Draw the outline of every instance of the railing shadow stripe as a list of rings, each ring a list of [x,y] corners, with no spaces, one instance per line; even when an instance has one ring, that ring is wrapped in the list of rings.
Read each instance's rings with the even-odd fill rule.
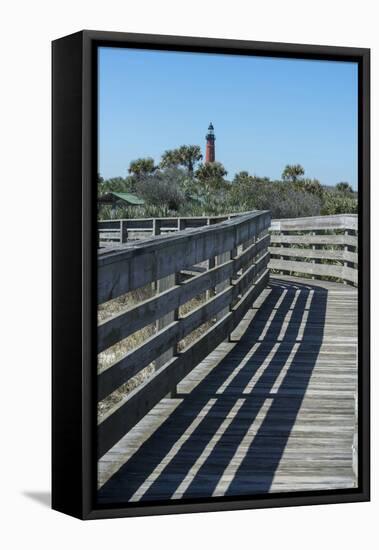
[[[202,395],[202,390],[213,385],[218,388],[227,380],[228,372],[223,371],[222,366],[227,364],[228,357],[234,352],[230,352],[211,373],[209,373],[199,385],[196,392],[189,394],[177,408],[128,461],[101,489],[98,493],[99,500],[107,500],[109,494],[111,501],[122,485],[121,496],[124,501],[128,500],[144,480],[164,458],[175,443],[179,434],[184,433],[189,426],[193,417],[199,413],[209,398],[206,394]],[[257,313],[259,319],[267,322],[272,310],[274,296],[268,295]],[[251,337],[259,338],[260,332],[250,325],[249,330]],[[191,410],[191,415],[183,415],[184,410]],[[141,468],[141,473],[137,478],[135,474]],[[129,479],[130,471],[135,473]],[[244,339],[248,337],[245,332]],[[177,431],[173,431],[174,425]],[[146,457],[146,461],[140,457]],[[126,483],[122,482],[125,478]]]
[[[204,489],[203,477],[207,478],[207,495],[214,491],[220,478],[265,400],[264,392],[268,394],[293,348],[302,319],[301,313],[304,309],[311,286],[304,288],[299,284],[294,287],[290,284],[272,283],[272,293],[266,298],[240,342],[235,349],[240,349],[245,343],[247,352],[253,342],[257,342],[265,324],[274,310],[275,312],[265,338],[259,347],[233,381],[233,387],[217,397],[218,401],[211,407],[208,413],[167,466],[163,468],[160,474],[143,496],[143,500],[169,498],[173,495],[220,426],[240,395],[236,394],[232,388],[244,388],[272,350],[281,329],[281,323],[293,302],[297,291],[300,291],[293,309],[283,340],[266,369],[249,396],[243,395],[245,401],[220,441],[216,444],[196,476],[193,482],[189,484],[184,496],[189,498]],[[101,501],[114,500],[116,494],[123,501],[128,501],[167,454],[175,443],[180,433],[184,433],[193,419],[211,396],[206,393],[207,388],[219,388],[226,380],[230,369],[223,368],[235,353],[233,349],[221,362],[199,385],[125,465],[102,488],[99,494]],[[270,460],[271,468],[266,464],[272,478],[279,457],[285,446],[286,438],[281,437],[281,443],[277,443],[277,449]],[[225,442],[233,432],[239,431],[239,435],[234,444],[225,449]],[[321,307],[320,299],[313,298],[310,310],[317,306],[317,318]],[[260,482],[261,490],[268,490],[271,477],[266,475],[266,482]],[[261,430],[264,430],[275,414],[268,412],[268,420],[263,422]],[[236,491],[236,484],[240,475],[236,473],[235,483],[230,485],[228,493]],[[313,343],[312,359],[316,360],[318,353],[318,346]],[[307,329],[305,329],[302,341],[307,346]],[[314,363],[311,359],[306,374],[312,371]],[[285,291],[286,295],[276,310],[274,309]],[[192,412],[183,418],[184,408]],[[307,325],[311,324],[312,315],[308,314]],[[242,476],[245,468],[244,462],[240,466]],[[302,343],[295,354],[302,353]],[[289,375],[289,370],[282,383],[282,387]],[[300,402],[298,398],[292,412]],[[213,482],[208,480],[210,474]],[[314,334],[313,327],[311,331],[313,338]],[[263,450],[259,447],[258,454]]]
[[[206,479],[206,489],[208,494],[212,494],[223,472],[227,467],[244,436],[263,405],[265,398],[258,394],[262,391],[269,392],[287,359],[289,350],[281,355],[279,364],[270,363],[258,380],[250,396],[246,398],[245,402],[232,421],[223,436],[215,446],[209,457],[185,492],[184,497],[198,496],[204,489]],[[258,362],[253,355],[232,382],[235,387],[243,389],[249,381],[253,373],[260,367],[264,360],[261,355]],[[160,498],[167,490],[171,470],[175,470],[176,463],[169,465],[166,471],[166,480],[162,475],[160,480],[153,484],[150,490],[145,496],[146,500]],[[273,320],[288,311],[288,306],[293,303],[296,298],[295,291],[289,290],[276,313]],[[267,333],[267,337],[271,344],[271,350],[281,329],[281,324],[272,324]],[[231,400],[225,410],[225,404],[223,397],[228,397],[228,387],[220,397],[220,407],[224,416],[229,414],[235,398]],[[300,293],[297,298],[295,306],[296,311],[302,312],[307,299],[306,293]],[[187,441],[189,455],[199,455],[200,448],[194,451],[193,442]],[[296,320],[293,327],[296,333],[300,323]],[[182,457],[178,454],[175,461],[180,464]],[[246,413],[248,420],[240,421]],[[198,431],[202,430],[203,425],[199,425]],[[267,349],[265,357],[270,353]],[[229,396],[234,397],[232,392]]]

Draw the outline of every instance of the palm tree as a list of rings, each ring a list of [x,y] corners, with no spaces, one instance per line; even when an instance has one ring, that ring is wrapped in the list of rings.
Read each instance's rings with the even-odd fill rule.
[[[340,192],[347,194],[353,192],[353,190],[349,183],[345,182],[341,182],[336,185],[336,189]]]
[[[148,157],[146,158],[141,158],[131,161],[129,167],[128,172],[138,178],[151,174],[155,172],[157,168],[152,157]]]
[[[196,145],[184,145],[179,148],[179,153],[181,160],[181,164],[187,168],[189,176],[193,177],[194,170],[195,164],[203,158],[200,147]]]
[[[193,176],[195,164],[203,158],[200,147],[196,145],[184,145],[179,148],[171,150],[166,150],[162,156],[162,159],[160,165],[162,168],[183,166],[187,169],[188,175],[192,178]]]
[[[163,168],[169,168],[178,167],[181,163],[181,159],[179,153],[179,149],[175,149],[171,150],[166,150],[163,154],[161,158],[160,167]]]
[[[213,162],[211,163],[206,163],[200,165],[196,172],[196,176],[201,183],[209,185],[210,184],[219,187],[224,183],[224,178],[227,174],[226,170],[222,164],[218,162]]]
[[[298,181],[299,177],[304,175],[305,172],[303,167],[299,164],[294,164],[296,165],[286,165],[282,173],[282,179],[286,181],[290,181],[294,183]]]

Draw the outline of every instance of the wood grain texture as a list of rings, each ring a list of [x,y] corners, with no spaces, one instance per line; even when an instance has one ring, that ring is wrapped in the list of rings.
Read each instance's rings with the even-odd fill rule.
[[[158,295],[139,303],[133,307],[126,311],[115,315],[98,326],[98,336],[97,343],[99,352],[112,345],[152,322],[156,321],[162,316],[177,308],[196,296],[217,285],[231,277],[235,268],[232,261],[219,266],[215,267],[178,284],[163,292]]]
[[[160,236],[134,244],[126,244],[120,249],[111,250],[98,256],[98,303],[102,303],[184,269],[231,250],[240,244],[258,235],[270,225],[270,212],[263,211],[237,217],[214,225],[177,232],[172,235]]]
[[[122,290],[132,290],[148,283],[158,283],[158,294],[153,297],[117,314],[100,324],[98,330],[98,351],[107,350],[137,330],[155,321],[157,332],[132,349],[125,347],[125,352],[116,360],[98,367],[97,396],[100,403],[148,365],[155,364],[155,373],[133,391],[122,399],[101,418],[98,425],[97,451],[100,458],[169,392],[175,393],[177,384],[223,340],[227,338],[268,282],[269,238],[267,231],[270,221],[269,212],[256,212],[215,223],[198,229],[178,231],[175,236],[160,238],[161,228],[169,223],[170,219],[153,219],[154,239],[98,256],[98,272],[99,304],[106,297],[118,297]],[[197,339],[180,354],[178,344],[197,329],[211,324],[205,336]],[[183,315],[179,314],[179,307],[206,290],[207,299]],[[186,283],[182,284],[184,274],[192,278]]]
[[[308,231],[338,229],[346,229],[356,231],[358,228],[358,218],[356,214],[340,214],[336,215],[327,215],[307,217],[298,218],[278,219],[272,220],[271,229],[275,231]]]
[[[296,258],[302,258],[343,261],[353,263],[358,263],[358,254],[344,250],[317,249],[295,248],[297,247],[285,248],[279,245],[274,247],[269,247],[269,250],[271,257],[275,256],[280,256]]]
[[[308,262],[297,261],[292,261],[285,259],[277,259],[271,258],[269,265],[270,269],[287,272],[292,272],[302,274],[317,275],[323,277],[332,277],[339,278],[352,283],[357,284],[358,282],[358,270],[356,269],[340,265],[324,264],[315,264]]]
[[[271,256],[270,269],[291,275],[310,275],[313,280],[319,277],[336,279],[346,284],[358,285],[358,239],[357,235],[358,225],[357,214],[342,214],[331,216],[321,216],[302,218],[278,220],[273,220],[270,227],[272,245],[269,250]]]
[[[103,220],[98,220],[98,239],[102,246],[110,241],[121,242],[132,241],[144,239],[157,234],[165,234],[176,231],[216,224],[243,215],[251,213],[252,212],[240,212],[226,215],[214,216],[181,217],[165,218],[143,218],[125,219]],[[159,231],[156,230],[159,226]]]
[[[207,331],[187,349],[179,353],[157,371],[141,385],[129,394],[113,409],[107,414],[98,426],[98,457],[102,456],[129,430],[138,422],[168,393],[176,389],[177,384],[223,341],[229,336],[254,301],[264,289],[268,280],[268,271],[264,270],[258,279],[233,308],[230,312],[228,311]],[[101,373],[98,377],[98,392],[100,398],[129,378],[131,361],[124,358],[113,366]],[[178,339],[178,333],[182,338],[186,332],[186,322],[181,329],[180,323],[174,322],[160,333],[159,344],[159,354],[164,352],[171,345],[175,345]],[[137,349],[138,361],[133,361],[133,374],[141,369],[140,365],[146,365],[157,352],[157,347],[152,354],[149,340]],[[217,305],[219,297],[223,298],[225,292],[230,292],[231,287],[213,299]],[[188,322],[192,322],[192,315],[197,316],[197,310],[193,310],[188,316]],[[135,356],[135,352],[131,352],[128,356]],[[153,343],[157,346],[157,339]]]
[[[231,342],[220,341],[216,349],[204,350],[205,354],[196,367],[189,370],[178,386],[178,396],[174,399],[160,399],[147,415],[143,418],[101,458],[98,464],[99,502],[103,504],[217,496],[238,496],[258,493],[349,488],[356,486],[356,433],[357,363],[357,290],[353,287],[331,282],[283,277],[272,277],[269,285],[256,298],[252,309],[249,304],[231,334]],[[186,363],[173,365],[170,375],[175,377],[177,368],[186,370]],[[197,358],[186,355],[190,364]],[[219,322],[220,326],[229,322],[225,318]]]
[[[309,233],[301,235],[292,235],[290,234],[286,235],[271,233],[271,243],[285,244],[308,245],[348,246],[357,247],[358,243],[357,237],[353,235],[335,234],[318,234],[314,235]]]

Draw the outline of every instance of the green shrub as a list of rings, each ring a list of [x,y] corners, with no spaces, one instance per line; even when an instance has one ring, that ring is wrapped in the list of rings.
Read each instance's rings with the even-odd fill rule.
[[[297,188],[296,184],[273,182],[263,182],[252,179],[246,179],[241,183],[237,185],[233,184],[232,197],[232,202],[234,206],[242,206],[241,210],[270,210],[273,218],[312,216],[319,215],[321,208],[321,201],[319,197],[313,193]]]
[[[148,205],[151,206],[162,207],[167,213],[170,211],[178,211],[181,205],[185,200],[185,194],[179,181],[180,177],[179,171],[177,169],[167,168],[169,169],[158,171],[152,175],[142,177],[137,183],[136,188],[137,195],[143,198]]]
[[[358,213],[358,201],[356,197],[352,194],[346,194],[345,192],[331,191],[324,191],[322,201],[321,215],[328,215],[348,213]]]

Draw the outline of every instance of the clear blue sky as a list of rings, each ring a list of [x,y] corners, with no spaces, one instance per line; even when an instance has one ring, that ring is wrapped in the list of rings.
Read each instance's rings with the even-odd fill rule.
[[[130,160],[151,155],[158,164],[161,155],[164,151],[185,144],[199,144],[205,154],[205,135],[210,121],[214,123],[216,138],[216,159],[224,164],[230,180],[237,171],[246,170],[252,174],[278,179],[286,164],[300,163],[305,168],[306,176],[319,179],[321,183],[333,185],[340,181],[348,181],[356,190],[357,184],[357,112],[358,72],[357,65],[352,63],[186,53],[115,48],[99,48],[99,172],[106,178],[126,175]]]

